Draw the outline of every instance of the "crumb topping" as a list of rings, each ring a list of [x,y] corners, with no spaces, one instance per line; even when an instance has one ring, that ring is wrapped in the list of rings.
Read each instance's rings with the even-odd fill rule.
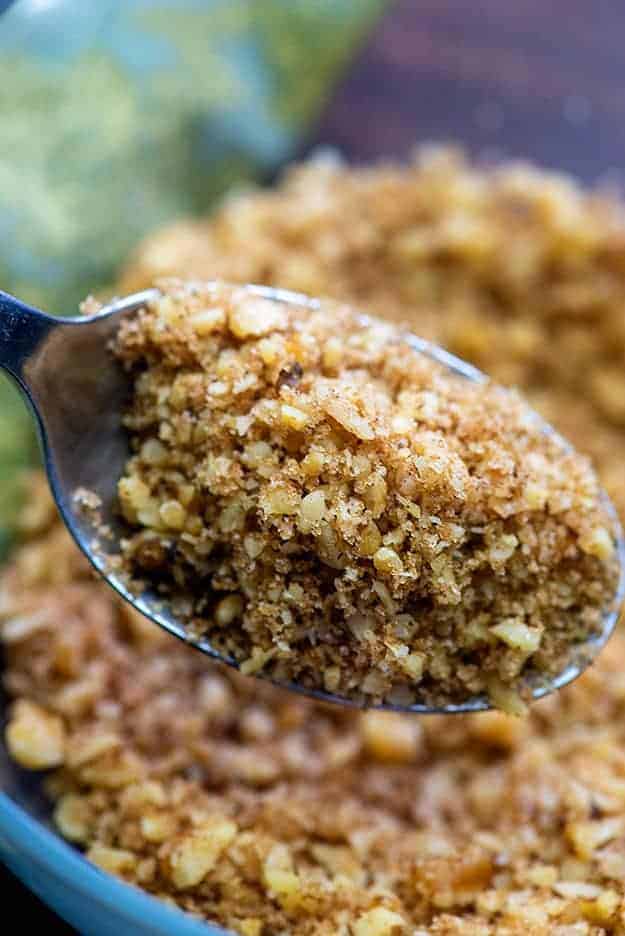
[[[133,373],[133,401],[126,419],[134,451],[119,485],[120,506],[134,533],[121,546],[126,571],[154,584],[196,633],[206,634],[215,648],[242,664],[242,671],[370,702],[445,704],[485,693],[501,705],[530,670],[548,674],[562,670],[574,644],[599,631],[613,591],[616,572],[612,528],[589,462],[552,437],[517,394],[493,384],[468,381],[408,345],[397,328],[328,302],[312,306],[276,301],[237,286],[170,282],[159,298],[121,325],[114,352]]]
[[[624,639],[617,633],[592,668],[570,687],[535,704],[523,720],[495,711],[470,716],[421,718],[378,711],[363,713],[314,702],[214,664],[152,625],[96,579],[50,507],[45,480],[38,475],[32,482],[29,512],[36,503],[38,520],[2,577],[0,630],[7,663],[3,681],[14,701],[5,737],[11,757],[28,770],[49,770],[44,786],[54,803],[54,822],[63,836],[83,849],[91,862],[156,896],[244,936],[335,936],[482,935],[497,932],[595,936],[618,931],[625,916],[625,791],[622,760],[625,718]]]
[[[244,936],[325,936],[375,934],[445,936],[604,936],[625,929],[625,641],[621,625],[594,665],[575,684],[537,703],[523,720],[496,712],[442,719],[347,711],[310,702],[212,664],[132,613],[90,575],[83,560],[57,521],[42,479],[36,479],[22,521],[24,541],[1,577],[0,608],[6,691],[18,702],[10,711],[7,738],[11,755],[28,769],[49,767],[53,772],[45,782],[59,831],[101,866],[159,897]],[[608,492],[625,517],[625,330],[625,230],[621,206],[556,174],[509,164],[489,171],[466,164],[457,154],[428,148],[409,165],[357,169],[317,162],[294,169],[276,190],[232,197],[212,220],[183,222],[157,233],[137,249],[118,288],[123,295],[165,276],[267,283],[336,298],[408,326],[472,361],[504,384],[514,384],[580,451],[591,455]],[[544,506],[540,489],[527,487],[534,510]],[[321,469],[315,451],[305,459],[311,473]],[[172,874],[198,879],[180,889]],[[206,845],[208,830],[215,830],[214,852]],[[158,462],[161,443],[145,449]],[[237,610],[227,602],[223,619]],[[329,344],[327,363],[338,358]]]

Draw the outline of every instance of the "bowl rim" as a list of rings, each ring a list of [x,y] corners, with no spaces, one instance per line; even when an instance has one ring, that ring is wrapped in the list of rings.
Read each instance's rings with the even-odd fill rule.
[[[72,892],[78,892],[83,899],[97,905],[99,912],[109,914],[111,919],[131,924],[139,931],[144,930],[154,936],[227,936],[230,932],[194,918],[180,909],[170,907],[141,889],[114,877],[90,862],[77,850],[31,815],[5,792],[0,791],[0,853],[12,870],[11,854],[24,859],[57,884],[63,884]],[[15,871],[25,885],[35,892],[49,906],[48,894],[44,888]]]

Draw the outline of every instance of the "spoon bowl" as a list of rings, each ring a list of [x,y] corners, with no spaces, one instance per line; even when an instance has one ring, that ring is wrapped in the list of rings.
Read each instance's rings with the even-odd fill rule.
[[[124,599],[166,631],[213,658],[238,669],[235,659],[220,655],[205,636],[193,634],[170,610],[161,597],[149,589],[137,596],[110,562],[116,545],[128,531],[117,509],[117,485],[130,454],[129,438],[122,424],[122,413],[131,393],[131,379],[108,350],[124,316],[130,316],[159,296],[159,290],[151,289],[111,302],[93,316],[66,318],[50,316],[0,291],[0,366],[14,379],[31,408],[36,421],[50,486],[63,520],[90,563]],[[527,675],[533,698],[537,699],[559,689],[576,679],[598,654],[614,630],[625,593],[625,543],[613,504],[602,494],[615,524],[620,575],[614,598],[603,615],[601,632],[573,648],[568,663],[560,673],[548,679],[542,674]],[[487,381],[483,372],[434,344],[408,333],[402,337],[413,349],[445,367],[450,372],[471,382]],[[491,709],[489,699],[482,695],[439,707],[416,703],[406,706],[385,703],[374,707],[421,714],[458,714]],[[246,286],[252,294],[278,302],[316,308],[318,301],[289,291],[259,286]],[[282,687],[328,702],[356,706],[355,701],[321,690],[312,690],[295,683],[279,683]],[[536,414],[540,427],[567,447],[567,443]],[[84,507],[92,499],[81,494],[86,491],[98,499],[97,511]]]

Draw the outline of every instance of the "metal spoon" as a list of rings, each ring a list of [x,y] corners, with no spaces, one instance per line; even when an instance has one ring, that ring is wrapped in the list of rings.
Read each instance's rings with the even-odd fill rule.
[[[235,659],[222,657],[205,637],[194,636],[170,613],[162,598],[148,591],[137,598],[111,569],[98,541],[98,526],[77,501],[76,492],[82,488],[96,493],[101,501],[101,521],[111,527],[114,545],[125,532],[115,508],[117,485],[129,456],[129,439],[121,424],[121,412],[130,395],[130,380],[106,348],[124,316],[130,315],[160,294],[152,289],[115,301],[91,317],[63,318],[50,316],[0,291],[0,365],[17,383],[35,416],[51,489],[63,519],[77,543],[92,565],[122,597],[161,627],[210,656],[237,668]],[[608,640],[614,628],[625,592],[625,543],[613,506],[604,496],[617,528],[620,578],[614,599],[604,613],[602,633],[573,648],[567,666],[554,678],[528,676],[534,698],[541,697],[568,684],[583,672]],[[427,341],[408,334],[403,337],[414,348],[469,381],[481,382],[487,379],[478,369]],[[378,707],[418,713],[463,713],[490,709],[489,700],[482,696],[439,708],[417,703],[407,707],[387,704]],[[280,302],[317,307],[317,301],[295,293],[250,285],[252,293]],[[293,683],[284,687],[329,702],[351,705],[352,701],[327,692],[309,690]],[[558,434],[537,416],[546,433]]]

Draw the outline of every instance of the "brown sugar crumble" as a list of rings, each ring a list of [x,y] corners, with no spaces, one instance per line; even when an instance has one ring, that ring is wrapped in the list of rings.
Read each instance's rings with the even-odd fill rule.
[[[524,720],[493,711],[479,715],[419,717],[374,711],[364,713],[314,702],[214,664],[161,631],[95,579],[52,508],[44,479],[34,478],[25,539],[3,577],[1,597],[2,635],[7,664],[3,682],[14,699],[5,739],[14,760],[30,770],[52,770],[46,781],[58,830],[103,869],[244,936],[331,936],[533,934],[537,936],[618,933],[625,927],[625,789],[622,752],[625,741],[625,642],[617,634],[590,670],[572,686],[534,705]]]
[[[600,486],[586,458],[565,450],[517,395],[494,384],[468,381],[406,344],[397,328],[333,303],[280,302],[234,285],[171,282],[156,299],[120,327],[114,352],[134,374],[133,400],[125,420],[134,450],[118,489],[121,508],[134,533],[121,546],[127,573],[156,584],[177,614],[247,674],[263,675],[371,703],[442,705],[485,694],[498,706],[515,711],[528,670],[549,676],[565,669],[573,645],[599,632],[614,591],[617,570],[611,521],[600,498]]]
[[[23,541],[1,578],[0,609],[6,689],[14,699],[7,730],[8,751],[27,769],[52,771],[46,781],[58,829],[99,865],[181,908],[245,936],[598,936],[625,933],[625,640],[621,626],[596,662],[576,683],[532,706],[525,720],[493,711],[473,716],[419,718],[320,705],[213,664],[136,615],[91,574],[55,514],[42,479],[35,478],[22,524]],[[408,166],[357,170],[325,162],[296,168],[276,190],[233,197],[211,221],[178,224],[142,244],[127,270],[119,293],[145,287],[162,276],[272,283],[335,299],[398,322],[471,360],[504,384],[514,384],[581,451],[592,457],[604,485],[625,518],[625,226],[619,205],[551,173],[510,165],[488,171],[468,165],[454,152],[427,150]]]

